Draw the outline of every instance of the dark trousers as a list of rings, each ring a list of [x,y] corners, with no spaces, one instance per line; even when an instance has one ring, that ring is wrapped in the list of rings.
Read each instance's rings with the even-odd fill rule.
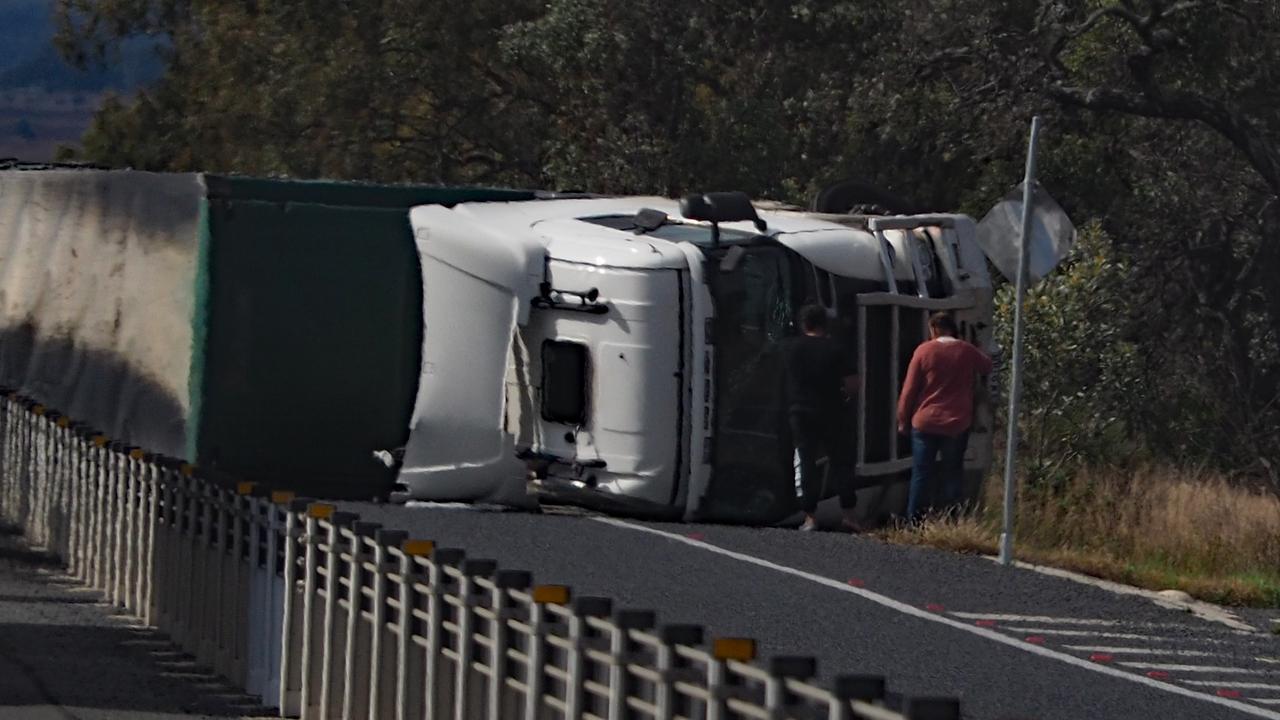
[[[789,414],[791,435],[799,460],[800,479],[798,492],[804,512],[812,514],[826,491],[835,490],[839,496],[841,507],[846,509],[856,506],[856,495],[853,485],[853,468],[848,459],[853,455],[849,451],[852,444],[844,432],[845,425],[837,414],[793,409]]]
[[[925,510],[926,495],[935,495],[940,488],[944,508],[959,503],[963,488],[964,457],[967,447],[969,432],[965,432],[957,436],[946,436],[922,432],[913,428],[911,433],[913,456],[913,465],[909,488],[907,518],[910,523],[919,520]]]

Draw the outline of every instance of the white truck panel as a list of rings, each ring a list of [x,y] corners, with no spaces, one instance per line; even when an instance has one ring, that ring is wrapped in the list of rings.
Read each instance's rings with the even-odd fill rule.
[[[529,362],[528,385],[509,388],[509,392],[529,395],[518,404],[520,413],[531,407],[537,420],[507,423],[533,432],[517,440],[517,445],[578,462],[604,461],[605,467],[573,471],[569,464],[556,464],[551,471],[554,478],[588,483],[605,492],[621,494],[655,503],[670,504],[675,487],[682,398],[680,342],[679,272],[671,269],[622,269],[559,261],[554,257],[548,261],[548,280],[553,288],[581,292],[597,287],[609,313],[598,315],[559,310],[535,310],[528,326],[520,331]],[[577,342],[589,349],[587,422],[580,428],[546,420],[536,412],[542,401],[540,346],[547,341]]]

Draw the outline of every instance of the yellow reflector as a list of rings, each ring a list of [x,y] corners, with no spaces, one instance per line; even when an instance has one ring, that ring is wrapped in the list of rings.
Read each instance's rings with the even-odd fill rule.
[[[68,428],[71,422],[69,418],[65,416],[61,416],[57,421],[58,427],[63,428]]]
[[[324,503],[311,503],[307,509],[307,516],[311,518],[320,519],[327,519],[331,518],[336,509],[335,505]]]
[[[34,414],[38,416],[44,416],[46,409],[43,405],[35,405],[32,410]]]
[[[532,598],[535,603],[542,604],[547,604],[566,605],[569,601],[570,592],[568,587],[560,585],[540,585],[534,587],[532,591]]]
[[[273,491],[271,495],[271,501],[276,504],[286,504],[292,501],[295,497],[295,493],[291,491]]]
[[[240,495],[251,495],[256,487],[256,483],[250,482],[239,482],[237,485],[237,493]]]
[[[93,437],[92,442],[98,447],[104,447],[110,440],[104,435],[98,435]]]
[[[411,556],[430,556],[434,549],[434,542],[429,540],[405,540],[402,544],[401,549],[404,554]]]
[[[131,459],[137,460],[141,460],[145,458],[146,453],[141,449],[132,449],[129,455]]]
[[[756,652],[755,640],[746,638],[717,638],[713,644],[713,656],[719,660],[732,660],[742,662],[749,662],[754,660]]]
[[[193,475],[195,470],[195,466],[189,463],[182,463],[180,470],[182,475],[189,477]]]

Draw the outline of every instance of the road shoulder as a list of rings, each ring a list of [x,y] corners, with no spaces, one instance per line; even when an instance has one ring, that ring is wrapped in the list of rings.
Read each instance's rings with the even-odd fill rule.
[[[142,718],[149,720],[204,718],[244,718],[262,714],[260,710],[245,705],[243,697],[216,679],[203,674],[161,636],[112,611],[97,594],[78,589],[73,581],[62,576],[54,558],[28,547],[11,528],[0,528],[0,720],[98,720],[108,718]]]

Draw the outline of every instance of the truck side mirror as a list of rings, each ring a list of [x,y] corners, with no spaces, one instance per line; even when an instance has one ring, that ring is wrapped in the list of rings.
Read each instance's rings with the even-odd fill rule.
[[[767,225],[758,215],[748,196],[744,192],[734,192],[718,192],[687,196],[680,201],[680,212],[686,219],[709,222],[716,224],[726,222],[751,221],[759,232],[767,231]]]

